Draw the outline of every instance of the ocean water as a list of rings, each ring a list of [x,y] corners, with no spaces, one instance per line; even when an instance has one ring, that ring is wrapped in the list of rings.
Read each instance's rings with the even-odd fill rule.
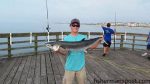
[[[0,33],[19,33],[36,32],[46,32],[46,28],[44,26],[40,26],[39,28],[39,26],[35,27],[34,25],[34,27],[28,26],[20,26],[18,27],[19,26],[9,29],[11,27],[8,27],[1,29]],[[115,28],[117,32],[122,32],[133,33],[148,34],[150,32],[150,28],[138,27],[127,27],[123,26],[115,27],[112,26],[113,30]],[[103,31],[100,25],[81,25],[80,30],[79,28],[79,32],[101,32]],[[50,32],[70,32],[70,29],[69,24],[54,24],[49,27],[51,27]],[[31,52],[35,51],[34,50],[34,48],[30,49],[26,49],[14,50],[13,49],[12,54],[22,53]],[[34,43],[25,43],[23,44],[13,44],[12,47],[21,47],[30,46],[34,46]],[[13,41],[20,41],[29,40],[29,37],[26,37],[22,38],[12,38]],[[39,39],[41,39],[45,40],[45,42],[39,42],[39,45],[45,45],[43,44],[47,41],[46,37],[39,37]],[[5,55],[7,55],[7,51],[0,51],[0,56]],[[146,46],[135,46],[135,48],[142,49],[146,49]],[[141,44],[146,45],[146,42],[136,41],[136,44]],[[48,48],[44,47],[42,47],[37,50],[43,50],[41,51],[48,50]],[[7,45],[0,45],[0,49],[7,48]],[[6,42],[7,40],[8,39],[4,39],[0,38],[0,42]],[[130,48],[133,46],[127,45],[123,45],[126,47]],[[125,41],[125,43],[132,43],[132,41]],[[146,38],[140,38],[140,37],[137,39],[141,39],[146,40]],[[118,43],[121,41],[117,40],[116,43]],[[95,36],[91,36],[91,38],[97,37]],[[128,36],[127,38],[133,38]],[[119,45],[116,45],[116,47],[119,47]],[[113,43],[111,47],[113,48]],[[101,47],[102,47],[102,45],[98,46]],[[55,37],[50,37],[53,38]],[[61,39],[61,36],[60,37]]]
[[[11,25],[5,26],[0,26],[1,31],[0,32],[1,33],[19,33],[34,32],[46,32],[47,30],[46,31],[46,26],[42,25],[36,26],[38,25],[19,25],[19,24],[16,26]],[[112,28],[115,28],[117,32],[122,32],[133,33],[137,33],[148,34],[149,31],[150,33],[150,28],[142,27],[129,27],[123,26],[113,27],[112,25]],[[50,31],[53,32],[65,32],[65,31],[69,32],[70,30],[69,24],[51,24],[50,27],[51,28]],[[93,32],[102,32],[102,29],[100,25],[81,25],[80,29],[78,30],[81,32],[90,32],[88,31]]]
[[[118,27],[112,26],[112,29],[116,29],[117,32],[121,32],[134,33],[148,34],[150,32],[150,28],[138,27],[133,27],[119,26]],[[81,32],[103,32],[103,31],[100,25],[81,25],[80,29],[78,30]],[[70,31],[70,28],[68,24],[55,24],[51,26],[51,30],[49,31],[56,32]]]

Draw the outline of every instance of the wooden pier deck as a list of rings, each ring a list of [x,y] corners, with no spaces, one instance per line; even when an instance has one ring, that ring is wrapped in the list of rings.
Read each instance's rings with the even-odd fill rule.
[[[103,84],[105,84],[104,83],[100,83],[105,80],[115,80],[113,81],[122,80],[148,80],[144,82],[146,83],[136,83],[139,84],[150,84],[150,74],[150,61],[144,57],[141,57],[141,51],[137,51],[121,50],[111,51],[109,56],[107,57],[102,57],[102,50],[90,50],[86,56],[86,60],[87,80],[87,84]],[[64,73],[64,67],[65,57],[58,54],[54,54],[52,55],[47,52],[43,52],[45,53],[41,53],[36,56],[32,55],[30,56],[18,57],[9,59],[4,61],[0,63],[0,84],[62,84],[62,80]],[[122,83],[118,83],[108,82],[110,83],[105,83],[106,84],[124,84]],[[129,84],[134,84],[132,83],[126,83]],[[73,84],[77,84],[76,82]]]

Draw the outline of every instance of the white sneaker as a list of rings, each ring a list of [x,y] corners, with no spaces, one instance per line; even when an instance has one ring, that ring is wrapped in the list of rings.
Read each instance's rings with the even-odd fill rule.
[[[143,53],[142,56],[145,56],[149,53]]]

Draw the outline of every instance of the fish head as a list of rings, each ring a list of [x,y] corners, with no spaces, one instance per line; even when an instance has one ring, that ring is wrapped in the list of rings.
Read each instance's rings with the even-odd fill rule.
[[[50,48],[51,50],[53,46],[50,44],[46,44],[46,47]]]
[[[56,44],[53,42],[48,42],[44,44],[46,44],[46,48],[47,47],[51,49],[54,47],[52,46]]]
[[[46,47],[47,47],[54,51],[58,51],[58,50],[60,47],[60,45],[56,44],[55,45],[47,44],[46,43]]]

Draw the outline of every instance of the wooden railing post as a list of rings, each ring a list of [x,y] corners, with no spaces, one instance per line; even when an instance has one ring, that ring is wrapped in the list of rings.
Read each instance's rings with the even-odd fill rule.
[[[35,53],[37,56],[38,48],[38,36],[36,34],[34,37],[34,43],[35,49]]]
[[[56,37],[56,41],[59,41],[59,34],[57,34]]]
[[[11,40],[9,35],[8,40],[8,58],[11,58],[12,57],[11,50],[11,46],[10,42]]]
[[[134,50],[135,44],[135,34],[133,37],[132,49],[133,50]]]
[[[123,49],[123,45],[124,39],[124,35],[121,35],[120,44],[120,49]]]
[[[91,33],[92,32],[87,32],[88,34],[87,33],[88,39],[90,39]]]

